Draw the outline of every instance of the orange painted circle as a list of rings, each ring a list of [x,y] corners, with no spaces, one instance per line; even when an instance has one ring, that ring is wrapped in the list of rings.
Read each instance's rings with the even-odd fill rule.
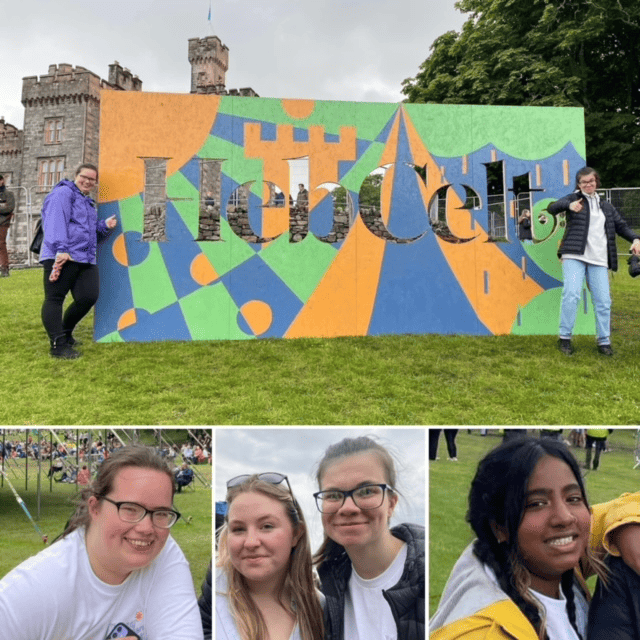
[[[241,307],[240,311],[249,326],[255,335],[260,335],[266,332],[271,326],[273,318],[273,313],[271,307],[263,301],[254,300],[246,303]]]
[[[114,241],[112,247],[112,252],[116,261],[123,266],[128,267],[128,256],[126,248],[126,242],[124,234],[120,234]]]
[[[283,110],[291,117],[297,119],[307,119],[314,111],[317,103],[313,100],[303,100],[283,99],[282,104]]]
[[[205,254],[201,253],[194,258],[191,264],[190,269],[191,276],[193,280],[202,286],[205,286],[218,279],[219,275],[214,268]]]

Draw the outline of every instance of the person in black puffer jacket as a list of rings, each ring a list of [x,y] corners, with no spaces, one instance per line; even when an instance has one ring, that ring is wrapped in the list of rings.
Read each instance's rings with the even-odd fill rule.
[[[424,527],[414,524],[403,524],[390,528],[388,523],[398,500],[393,459],[385,448],[370,438],[364,436],[345,439],[329,448],[319,465],[317,476],[320,491],[314,495],[322,518],[326,538],[314,557],[325,598],[325,639],[330,640],[375,640],[389,638],[400,640],[425,640],[425,588]]]
[[[204,640],[211,640],[212,636],[212,564],[210,563],[205,579],[202,585],[202,591],[200,596],[198,602],[202,623],[204,636]]]
[[[554,216],[564,212],[566,216],[566,229],[557,254],[562,261],[564,284],[563,288],[558,345],[562,353],[570,356],[574,351],[571,339],[585,277],[591,293],[596,319],[596,337],[598,350],[602,355],[613,356],[610,334],[610,316],[611,302],[607,269],[617,271],[616,233],[631,242],[631,252],[640,255],[640,237],[632,230],[614,207],[600,198],[596,191],[600,186],[600,179],[596,170],[585,166],[576,173],[576,191],[547,206],[548,212]]]

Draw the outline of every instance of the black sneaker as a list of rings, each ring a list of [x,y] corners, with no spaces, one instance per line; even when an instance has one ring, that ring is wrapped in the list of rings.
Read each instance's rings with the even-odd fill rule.
[[[600,354],[607,356],[613,356],[614,352],[611,345],[609,344],[605,344],[607,345],[598,345],[597,349]]]
[[[570,339],[564,339],[560,338],[558,341],[558,347],[561,352],[565,355],[569,356],[574,353],[574,348],[572,344]]]
[[[74,350],[65,337],[53,340],[51,344],[50,355],[55,358],[66,359],[78,359],[81,355],[78,351]]]
[[[77,346],[82,346],[82,341],[76,340],[73,336],[72,334],[67,334],[66,337],[68,345],[72,347]]]

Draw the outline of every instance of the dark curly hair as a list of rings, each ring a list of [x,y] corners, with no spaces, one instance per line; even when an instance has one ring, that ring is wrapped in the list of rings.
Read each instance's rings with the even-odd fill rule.
[[[547,438],[536,438],[524,437],[506,442],[490,452],[480,462],[470,488],[467,519],[477,537],[473,547],[474,553],[478,559],[494,571],[501,589],[509,596],[531,623],[541,640],[546,640],[546,610],[529,592],[530,574],[522,562],[518,545],[518,530],[524,514],[528,481],[537,463],[545,456],[552,456],[566,463],[575,477],[585,503],[588,509],[586,492],[577,461],[563,443]],[[581,637],[576,625],[576,611],[574,597],[574,583],[578,585],[588,599],[588,592],[581,586],[572,569],[563,574],[561,580],[562,589],[567,599],[567,609],[570,621],[577,634]],[[498,542],[494,530],[495,524],[506,531],[507,540]],[[590,557],[594,569],[600,575],[602,570],[601,563]]]

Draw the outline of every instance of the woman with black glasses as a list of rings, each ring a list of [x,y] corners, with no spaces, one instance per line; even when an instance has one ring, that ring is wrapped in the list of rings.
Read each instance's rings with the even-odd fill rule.
[[[98,221],[96,206],[90,195],[97,185],[98,169],[94,164],[83,163],[76,169],[74,181],[64,179],[54,187],[44,200],[42,211],[42,225],[44,236],[39,259],[43,266],[45,300],[41,310],[42,321],[51,343],[50,356],[63,359],[75,359],[81,355],[73,346],[79,344],[72,335],[75,327],[88,313],[95,304],[99,295],[99,279],[96,254],[98,242],[106,237],[117,224],[115,216]],[[74,301],[63,311],[64,300],[70,291]]]
[[[141,446],[127,446],[115,452],[101,464],[96,479],[81,492],[76,511],[59,540],[9,573],[0,582],[0,618],[2,622],[2,636],[16,640],[50,640],[60,638],[87,640],[114,638],[166,640],[203,640],[203,630],[189,566],[181,550],[168,532],[181,515],[172,506],[175,485],[172,473],[165,461],[151,449]]]
[[[314,558],[320,577],[325,598],[325,626],[327,640],[423,640],[425,636],[425,594],[424,527],[413,524],[403,524],[390,528],[389,523],[398,501],[394,460],[387,450],[369,437],[347,438],[328,448],[318,467],[317,478],[320,491],[314,495],[321,515],[326,538]]]
[[[264,473],[256,475],[242,475],[227,481],[227,512],[219,539],[216,586],[216,640],[323,640],[321,596],[314,586],[308,530],[302,512],[291,491],[287,477],[278,473]]]

